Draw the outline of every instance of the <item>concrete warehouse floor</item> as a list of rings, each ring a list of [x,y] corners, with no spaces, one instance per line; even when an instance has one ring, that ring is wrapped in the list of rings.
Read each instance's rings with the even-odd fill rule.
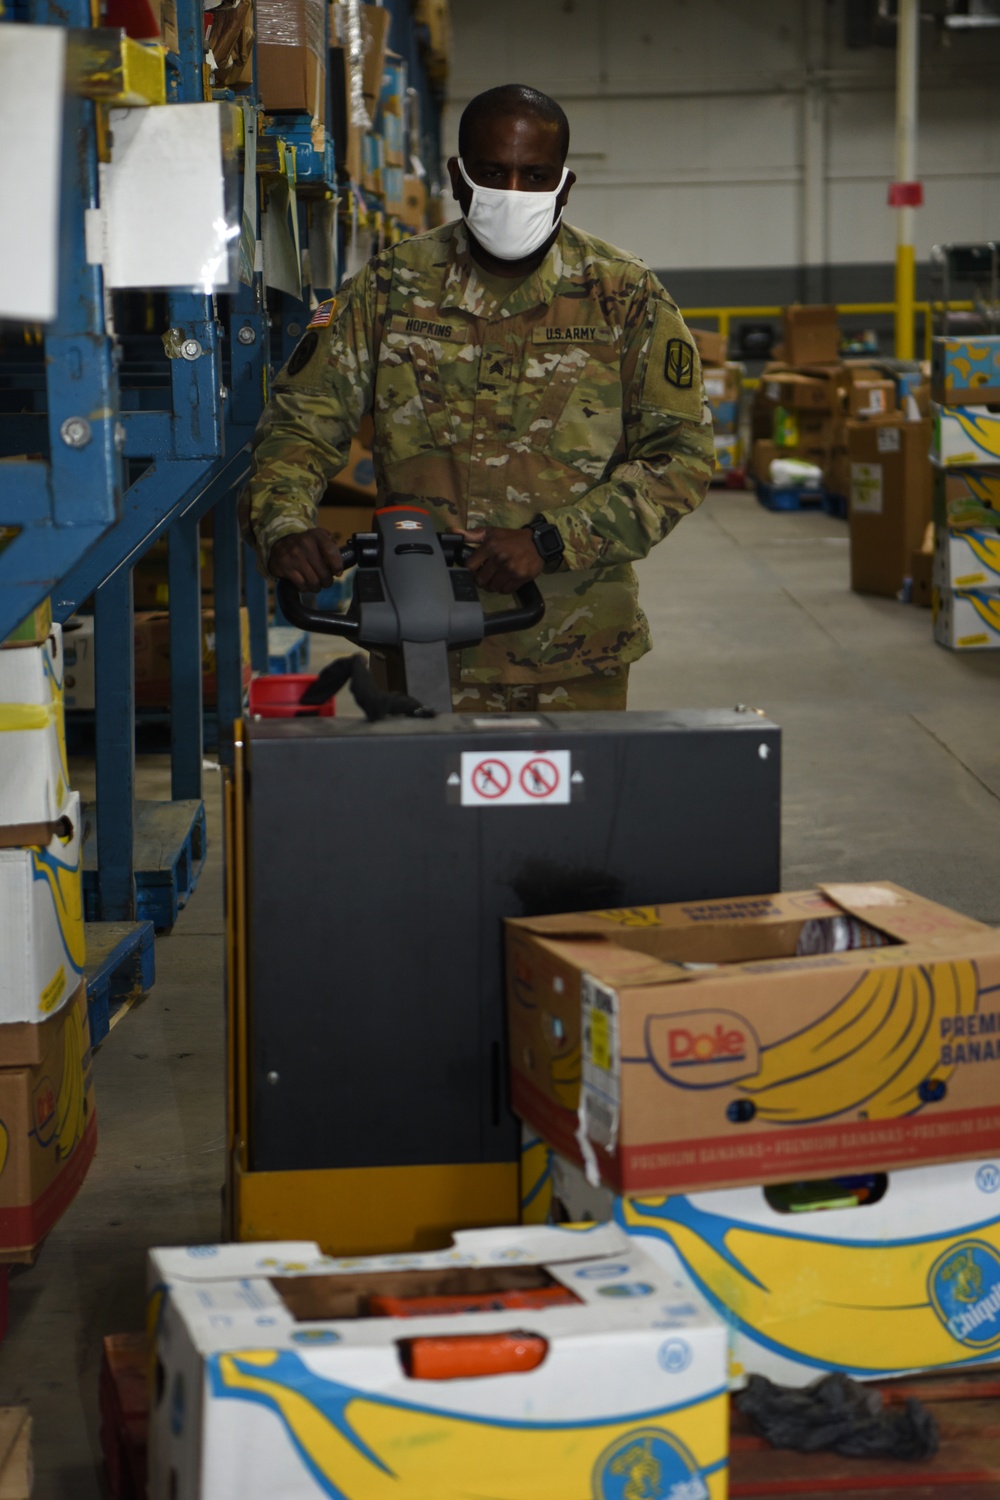
[[[657,647],[633,673],[632,707],[761,705],[784,728],[784,886],[792,889],[822,879],[892,879],[989,922],[1000,923],[1000,653],[955,655],[933,645],[930,612],[849,593],[847,525],[816,513],[770,514],[746,494],[718,491],[641,568],[643,598]],[[103,1334],[143,1327],[144,1251],[149,1244],[208,1241],[218,1237],[224,1142],[223,1049],[223,932],[219,774],[205,776],[211,850],[197,893],[170,935],[156,941],[157,982],[148,1000],[125,1016],[96,1055],[95,1071],[100,1129],[100,1151],[81,1195],[51,1236],[36,1266],[11,1278],[11,1330],[0,1354],[0,1404],[29,1402],[36,1420],[37,1500],[93,1500],[101,1494],[96,1382]],[[158,756],[139,763],[140,796],[169,796],[168,765]],[[85,794],[93,786],[93,768],[83,763],[74,778]]]

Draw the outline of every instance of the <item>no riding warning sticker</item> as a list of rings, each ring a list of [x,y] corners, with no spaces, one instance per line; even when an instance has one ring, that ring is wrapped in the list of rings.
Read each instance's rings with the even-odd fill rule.
[[[575,784],[582,784],[582,775],[573,773],[570,751],[565,750],[547,750],[543,752],[519,751],[462,751],[460,776],[451,777],[452,784],[460,780],[460,803],[465,806],[537,806],[566,804],[571,801]]]

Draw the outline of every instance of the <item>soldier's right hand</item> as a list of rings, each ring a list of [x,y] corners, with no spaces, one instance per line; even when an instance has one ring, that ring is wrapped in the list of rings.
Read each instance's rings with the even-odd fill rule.
[[[275,542],[271,549],[268,560],[268,571],[276,578],[288,579],[298,590],[306,592],[317,592],[331,585],[334,576],[345,571],[340,552],[330,533],[320,526],[287,535]]]

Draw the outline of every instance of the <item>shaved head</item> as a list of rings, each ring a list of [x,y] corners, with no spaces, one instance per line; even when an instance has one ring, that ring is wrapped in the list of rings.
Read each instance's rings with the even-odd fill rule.
[[[490,89],[474,97],[465,108],[459,122],[458,143],[459,155],[464,159],[473,155],[475,138],[481,127],[502,118],[530,115],[552,130],[557,138],[560,164],[565,162],[569,144],[569,124],[564,111],[558,103],[540,91],[522,84],[507,84]]]

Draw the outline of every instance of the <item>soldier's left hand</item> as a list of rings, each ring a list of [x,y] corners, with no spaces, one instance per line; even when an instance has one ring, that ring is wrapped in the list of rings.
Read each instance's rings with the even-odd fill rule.
[[[466,563],[479,587],[492,592],[512,593],[529,581],[539,576],[543,569],[543,562],[536,548],[532,531],[522,528],[489,527],[478,530],[460,530],[460,534],[476,549]]]

